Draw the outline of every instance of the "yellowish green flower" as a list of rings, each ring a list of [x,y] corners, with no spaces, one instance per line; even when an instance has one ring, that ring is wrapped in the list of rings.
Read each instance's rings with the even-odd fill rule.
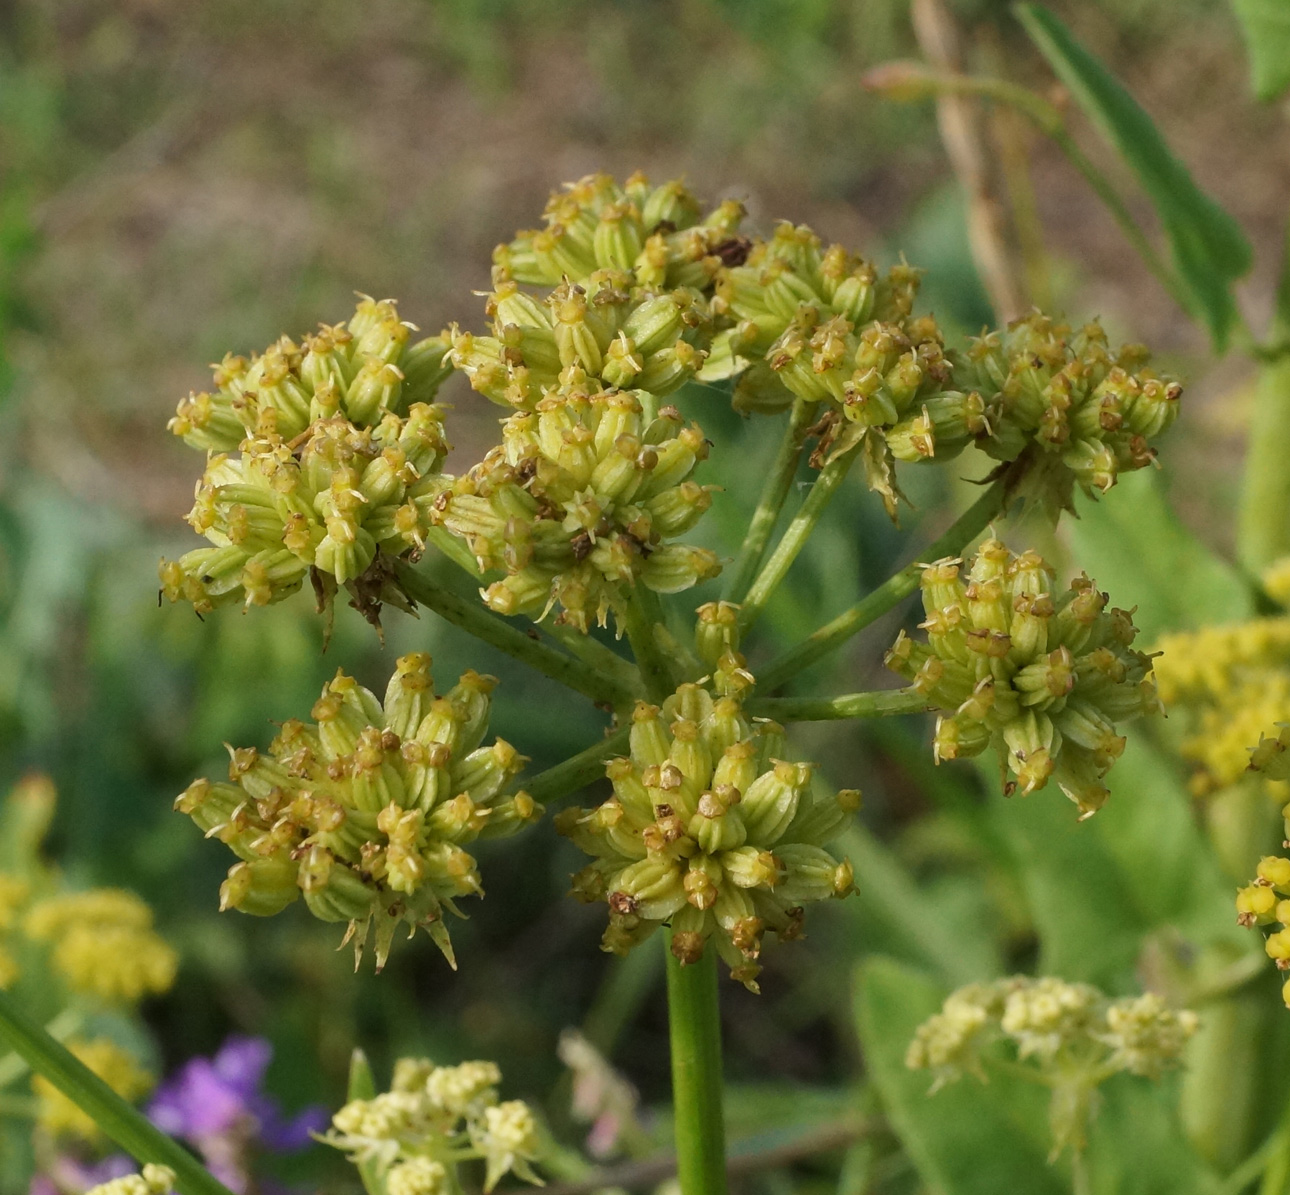
[[[729,199],[704,216],[701,204],[679,180],[655,187],[639,172],[620,185],[607,174],[590,175],[551,194],[544,215],[545,229],[520,232],[513,241],[494,250],[494,283],[513,282],[553,287],[565,280],[580,284],[597,271],[610,270],[628,273],[634,285],[659,290],[684,287],[708,290],[722,266],[740,262],[748,250],[748,241],[737,233],[744,211],[742,204]]]
[[[671,393],[696,375],[705,360],[713,320],[702,294],[685,286],[661,291],[635,286],[631,273],[602,268],[580,282],[564,281],[540,301],[519,288],[515,282],[501,282],[487,300],[492,335],[478,336],[452,327],[452,363],[467,376],[473,388],[498,404],[528,411],[563,379],[585,374],[611,388],[636,388],[660,397]]]
[[[443,917],[461,897],[484,894],[475,860],[463,847],[482,836],[509,835],[542,813],[526,792],[513,792],[511,783],[526,761],[511,745],[500,739],[485,745],[494,680],[468,670],[445,696],[435,697],[428,654],[414,653],[400,658],[382,701],[341,671],[326,685],[312,712],[315,722],[286,721],[266,754],[253,747],[230,750],[229,784],[198,779],[175,802],[208,836],[223,840],[238,857],[221,889],[221,908],[271,916],[302,895],[312,913],[323,921],[346,922],[359,953],[374,922],[377,967],[384,965],[396,927],[424,928],[451,962],[453,955]]]
[[[71,1053],[121,1097],[130,1102],[137,1101],[150,1090],[154,1082],[154,1078],[141,1068],[132,1055],[109,1039],[100,1037],[89,1040],[72,1040],[65,1044]],[[100,1143],[103,1139],[102,1131],[91,1117],[43,1076],[33,1075],[31,1083],[37,1101],[36,1124],[52,1136],[77,1138],[85,1142]]]
[[[1082,575],[1063,593],[1053,593],[1051,570],[1034,551],[1015,555],[996,539],[983,543],[964,576],[960,559],[943,559],[924,568],[921,581],[927,640],[919,643],[903,632],[885,658],[888,665],[944,713],[937,721],[934,744],[936,761],[976,756],[992,745],[999,753],[1007,791],[1027,795],[1054,779],[1086,818],[1102,806],[1108,795],[1103,778],[1126,744],[1116,725],[1158,710],[1149,656],[1131,647],[1137,632],[1127,611],[1107,608],[1107,597]]]
[[[1290,719],[1290,617],[1271,617],[1165,635],[1158,642],[1155,670],[1162,702],[1167,710],[1184,714],[1188,731],[1181,744],[1182,754],[1198,767],[1191,784],[1197,796],[1235,784],[1247,775],[1251,749],[1269,727]],[[1285,800],[1285,786],[1265,773],[1271,792]]]
[[[715,674],[714,693],[699,684],[685,684],[660,707],[639,702],[632,717],[629,757],[612,760],[607,768],[614,795],[595,809],[569,808],[557,815],[556,827],[596,860],[574,877],[573,892],[582,901],[608,903],[610,921],[601,943],[605,950],[624,955],[666,923],[672,927],[672,952],[684,965],[697,961],[711,942],[737,979],[756,992],[763,941],[767,931],[786,941],[800,936],[806,903],[849,895],[853,888],[851,865],[830,855],[823,846],[837,836],[859,804],[858,791],[829,792],[812,784],[812,765],[787,761],[782,727],[770,722],[749,723],[738,696],[752,681],[739,656],[727,652]]]
[[[489,1191],[509,1172],[530,1183],[542,1183],[532,1166],[541,1152],[537,1124],[531,1109],[521,1101],[499,1102],[500,1071],[493,1062],[471,1061],[455,1066],[436,1066],[427,1059],[401,1058],[396,1064],[391,1090],[367,1100],[353,1100],[335,1113],[332,1129],[322,1140],[347,1153],[353,1162],[374,1164],[389,1195],[453,1195],[458,1192],[457,1165],[465,1160],[482,1159],[486,1162],[485,1191]]]
[[[380,553],[387,558],[424,551],[430,504],[446,483],[438,472],[449,446],[443,434],[441,409],[417,402],[402,415],[387,411],[374,426],[359,426],[340,416],[318,419],[292,441],[272,432],[246,437],[239,455],[211,454],[187,522],[213,545],[160,564],[161,591],[172,601],[189,600],[200,615],[221,604],[266,605],[291,595],[310,575],[320,600],[328,600],[338,584],[358,589],[357,600],[389,600],[405,604],[384,573],[371,571]]]
[[[123,1176],[95,1186],[86,1191],[86,1195],[170,1195],[175,1186],[176,1176],[173,1170],[166,1166],[150,1163],[144,1166],[141,1173]]]
[[[954,358],[953,387],[979,397],[984,413],[984,433],[975,437],[980,448],[999,461],[1012,461],[1033,444],[1049,498],[1059,506],[1068,506],[1073,482],[1088,492],[1106,492],[1121,474],[1151,464],[1157,455],[1152,442],[1172,424],[1178,412],[1182,386],[1154,372],[1148,365],[1150,354],[1143,345],[1128,344],[1113,352],[1102,327],[1095,321],[1076,330],[1037,312],[1011,323],[1006,331],[986,333]],[[941,434],[933,411],[928,426],[932,450]],[[953,421],[951,439],[957,441],[959,425]],[[913,453],[921,453],[921,447],[911,441]]]
[[[447,361],[448,341],[441,336],[409,343],[416,326],[400,320],[395,302],[361,296],[353,318],[332,326],[320,325],[319,331],[296,342],[285,336],[249,360],[230,354],[214,369],[215,391],[190,395],[181,401],[168,429],[195,448],[231,453],[248,436],[292,442],[318,420],[340,419],[360,427],[377,427],[388,414],[405,416],[416,403],[430,403],[451,368]]]
[[[663,407],[655,418],[646,422],[641,396],[631,390],[607,391],[583,375],[548,393],[531,412],[518,412],[503,422],[503,443],[440,495],[434,505],[435,520],[466,542],[483,570],[504,570],[507,576],[482,590],[485,604],[502,615],[527,614],[540,619],[557,603],[561,609],[557,620],[585,632],[593,620],[605,626],[610,610],[620,611],[636,584],[660,593],[676,593],[720,572],[712,551],[670,541],[690,530],[711,504],[711,491],[690,479],[698,464],[708,455],[708,444],[697,424],[685,424],[676,408]]]
[[[908,1068],[930,1070],[934,1076],[933,1091],[970,1073],[985,1082],[998,1045],[1006,1042],[1016,1060],[1034,1067],[1036,1078],[1051,1088],[1050,1117],[1054,1157],[1065,1148],[1081,1151],[1096,1108],[1097,1087],[1113,1075],[1122,1072],[1154,1079],[1180,1063],[1185,1046],[1200,1025],[1197,1015],[1189,1010],[1173,1011],[1155,993],[1112,999],[1093,986],[1049,977],[1035,978],[1017,976],[988,983],[969,985],[950,994],[940,1011],[919,1026],[905,1056]]]
[[[26,934],[34,940],[52,942],[51,958],[54,966],[73,990],[110,1002],[132,1004],[149,995],[167,992],[174,980],[178,962],[177,954],[153,929],[153,913],[147,904],[134,894],[120,889],[96,889],[48,897],[32,905],[23,921]]]

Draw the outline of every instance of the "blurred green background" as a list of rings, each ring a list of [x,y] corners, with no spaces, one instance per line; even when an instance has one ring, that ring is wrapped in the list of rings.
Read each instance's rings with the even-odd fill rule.
[[[223,743],[267,743],[271,719],[303,714],[338,664],[380,688],[398,651],[428,647],[443,685],[467,665],[502,676],[493,728],[543,766],[597,738],[601,716],[434,621],[389,614],[385,650],[356,615],[343,610],[326,656],[308,600],[198,621],[186,607],[157,608],[155,562],[192,546],[184,524],[198,459],[164,430],[177,397],[207,383],[206,363],[345,316],[354,290],[399,298],[403,314],[429,333],[451,320],[481,328],[491,246],[536,221],[549,189],[592,170],[684,177],[701,196],[744,198],[758,230],[785,216],[887,262],[901,252],[928,271],[923,302],[957,335],[994,320],[968,251],[963,200],[939,141],[932,107],[895,105],[865,92],[859,78],[876,62],[918,54],[903,0],[215,0],[22,0],[0,6],[0,788],[30,768],[50,772],[62,793],[54,853],[77,881],[134,886],[150,900],[185,961],[174,993],[147,1009],[167,1067],[214,1048],[229,1030],[267,1034],[279,1048],[270,1086],[288,1102],[340,1102],[349,1050],[360,1041],[383,1069],[398,1052],[500,1059],[509,1095],[533,1095],[572,1141],[554,1043],[561,1029],[586,1020],[648,1100],[666,1099],[666,1049],[658,967],[621,968],[596,950],[603,913],[562,899],[577,856],[549,827],[482,851],[488,897],[454,933],[461,970],[454,975],[425,940],[397,949],[385,975],[354,974],[332,931],[296,909],[265,923],[214,911],[226,855],[169,807],[193,775],[222,773]],[[781,1113],[762,1085],[791,1083],[844,1093],[860,1068],[848,989],[853,962],[876,949],[917,960],[955,983],[1034,963],[1040,947],[1033,901],[965,829],[992,816],[969,768],[931,770],[926,727],[910,720],[869,729],[806,729],[798,747],[867,795],[858,899],[819,913],[809,942],[771,955],[760,999],[726,985],[728,1072],[762,1120]],[[1262,263],[1243,288],[1249,311],[1266,309],[1290,176],[1284,112],[1250,102],[1238,30],[1226,6],[1202,0],[1075,0],[1050,6],[1126,81],[1203,184],[1245,225]],[[1013,129],[1033,183],[1055,305],[1076,321],[1100,314],[1115,338],[1144,339],[1189,387],[1184,417],[1168,442],[1163,480],[1185,524],[1226,555],[1250,381],[1241,363],[1215,361],[1060,155],[1037,135]],[[870,500],[839,502],[768,622],[781,641],[807,631],[889,573],[969,494],[950,469],[910,481],[917,509],[897,533]],[[713,541],[733,550],[772,438],[701,394],[687,408],[729,451],[709,474],[729,491]],[[1001,3],[956,3],[973,62],[1048,91],[1052,79]],[[447,390],[456,469],[486,448],[499,413],[456,380]],[[888,619],[815,679],[837,690],[883,685],[880,655],[896,624]],[[1132,948],[1100,978],[1113,988],[1132,982]],[[331,1185],[352,1181],[332,1158],[316,1158]],[[899,906],[916,881],[923,885],[917,918]],[[1082,138],[1116,178],[1124,172],[1086,135]]]

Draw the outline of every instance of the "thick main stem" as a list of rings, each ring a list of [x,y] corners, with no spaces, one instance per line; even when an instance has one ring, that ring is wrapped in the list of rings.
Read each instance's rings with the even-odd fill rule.
[[[758,672],[759,689],[764,692],[771,691],[872,623],[917,589],[924,564],[916,562],[905,567],[855,605],[813,633],[808,638],[780,656]],[[1025,466],[1020,458],[940,537],[929,546],[922,558],[927,561],[958,554],[1003,511]]]
[[[629,743],[629,727],[624,727],[600,741],[537,775],[522,786],[536,802],[546,803],[569,794],[604,776],[606,760],[627,751]]]
[[[30,1017],[6,994],[0,991],[0,1038],[32,1068],[82,1109],[108,1137],[142,1164],[157,1162],[175,1171],[177,1188],[181,1195],[231,1195],[227,1188],[217,1181],[188,1151],[154,1126],[142,1113],[136,1110]]]
[[[674,685],[670,666],[657,640],[655,629],[661,622],[662,616],[656,595],[638,584],[619,613],[649,699],[659,704],[672,693]]]
[[[845,479],[854,460],[863,446],[862,441],[833,459],[821,470],[803,503],[745,597],[740,612],[740,628],[746,633],[754,623],[798,556],[832,498]]]
[[[722,1108],[723,1088],[716,951],[709,947],[697,962],[683,966],[670,950],[671,934],[667,934],[667,981],[676,1149],[681,1195],[726,1195],[724,1118]]]
[[[553,648],[478,604],[461,597],[423,573],[404,565],[397,566],[398,581],[408,596],[438,614],[446,620],[551,678],[609,708],[613,708],[633,699],[634,695],[615,679],[597,672],[583,662]]]
[[[723,597],[728,602],[739,603],[743,601],[763,560],[769,540],[795,477],[809,426],[819,405],[797,398],[794,402],[791,415],[739,552],[727,575]]]

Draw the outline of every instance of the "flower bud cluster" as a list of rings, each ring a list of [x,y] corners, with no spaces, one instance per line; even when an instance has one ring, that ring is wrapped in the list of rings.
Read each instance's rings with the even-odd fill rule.
[[[501,282],[487,300],[492,335],[481,336],[451,328],[452,362],[469,380],[474,389],[500,405],[529,410],[564,379],[584,374],[611,388],[638,388],[659,397],[669,394],[694,377],[703,364],[711,334],[712,317],[704,297],[694,288],[678,287],[663,291],[636,286],[630,272],[601,268],[579,282],[563,281],[540,302],[511,281]]]
[[[1066,505],[1072,480],[1088,491],[1106,492],[1121,474],[1150,464],[1157,455],[1150,442],[1168,428],[1177,416],[1182,387],[1150,370],[1145,346],[1129,344],[1112,353],[1103,328],[1095,321],[1073,333],[1070,327],[1037,312],[1009,324],[1007,332],[991,332],[974,341],[966,352],[955,358],[954,388],[977,396],[984,412],[984,434],[977,437],[978,446],[999,461],[1014,461],[1031,443],[1039,447],[1041,459],[1061,467],[1053,481],[1059,501]],[[935,414],[929,413],[930,448],[934,448],[940,434]],[[957,420],[951,438],[958,438]]]
[[[1248,927],[1277,927],[1265,938],[1265,950],[1280,971],[1290,971],[1290,858],[1283,856],[1265,856],[1259,861],[1253,882],[1237,891],[1236,904],[1238,924]],[[1250,768],[1273,781],[1290,781],[1290,727],[1282,726],[1276,738],[1263,737],[1250,754]],[[1290,803],[1282,811],[1285,824],[1286,845],[1290,843]],[[1282,986],[1282,997],[1290,1008],[1290,977]]]
[[[1273,617],[1167,635],[1159,639],[1155,670],[1162,702],[1167,710],[1184,712],[1188,732],[1181,742],[1181,753],[1198,767],[1190,782],[1197,796],[1238,783],[1248,774],[1251,747],[1268,727],[1290,720],[1290,617]],[[1284,800],[1285,786],[1264,773],[1269,789]]]
[[[700,202],[677,180],[653,188],[644,174],[635,173],[621,185],[606,174],[589,175],[551,195],[544,213],[545,229],[520,232],[513,241],[494,249],[494,284],[511,281],[553,287],[566,279],[579,284],[598,271],[610,270],[628,274],[632,285],[661,291],[681,287],[709,290],[721,267],[742,262],[750,243],[737,232],[745,210],[738,201],[727,200],[704,216]]]
[[[797,398],[835,403],[847,419],[864,427],[892,427],[918,398],[943,387],[950,373],[935,320],[911,316],[920,273],[902,262],[881,278],[875,266],[835,243],[826,249],[810,228],[781,221],[770,240],[756,240],[745,262],[725,269],[718,279],[713,312],[734,326],[722,334],[722,354],[752,362],[735,389],[735,408],[747,413],[781,411]]]
[[[87,1191],[85,1195],[171,1195],[176,1182],[175,1172],[168,1167],[158,1164],[150,1163],[143,1166],[141,1173],[122,1176],[94,1186]]]
[[[503,423],[503,442],[435,500],[433,518],[451,533],[464,539],[483,570],[502,569],[508,575],[481,591],[487,606],[501,614],[541,617],[557,602],[562,610],[558,620],[585,631],[593,619],[604,626],[610,609],[618,609],[636,584],[661,593],[676,593],[718,573],[720,566],[712,551],[669,541],[691,529],[711,503],[711,492],[690,479],[698,463],[707,457],[708,444],[697,424],[685,425],[675,408],[665,406],[652,421],[646,422],[640,397],[633,391],[604,391],[584,377],[548,393],[531,412],[518,412]]]
[[[1047,977],[1035,978],[1016,976],[990,983],[969,985],[950,994],[939,1012],[919,1026],[906,1052],[906,1066],[933,1072],[933,1091],[970,1073],[984,1082],[992,1045],[1009,1042],[1018,1060],[1034,1064],[1039,1079],[1053,1089],[1050,1117],[1055,1153],[1068,1146],[1080,1150],[1094,1109],[1093,1094],[1098,1085],[1121,1071],[1153,1079],[1179,1063],[1186,1044],[1200,1026],[1195,1012],[1171,1009],[1154,993],[1111,1000],[1094,986]]]
[[[317,421],[339,418],[361,427],[375,427],[389,414],[405,416],[416,403],[430,403],[451,368],[446,359],[449,346],[444,336],[408,343],[415,326],[399,319],[395,302],[362,296],[352,319],[332,326],[320,325],[318,333],[304,336],[299,344],[284,336],[251,359],[229,354],[214,370],[215,393],[191,394],[180,402],[168,428],[195,448],[230,453],[247,437],[273,438],[289,444]]]
[[[195,503],[186,520],[213,545],[160,564],[162,591],[171,601],[188,600],[200,614],[230,602],[263,606],[295,593],[311,570],[320,596],[331,594],[337,584],[353,584],[370,569],[379,551],[393,556],[424,550],[430,505],[445,482],[438,473],[447,449],[440,408],[417,402],[404,415],[388,412],[373,426],[359,426],[339,416],[315,420],[293,441],[271,432],[246,437],[238,455],[212,454],[195,493]]]
[[[921,580],[927,642],[916,642],[902,631],[885,663],[938,708],[951,711],[938,718],[934,746],[937,761],[974,756],[994,745],[1013,780],[1005,780],[1005,792],[1027,795],[1054,779],[1085,817],[1099,809],[1109,795],[1102,779],[1126,745],[1116,724],[1158,710],[1149,656],[1130,647],[1137,632],[1127,611],[1106,608],[1108,599],[1083,575],[1063,594],[1052,593],[1050,569],[1033,550],[1016,556],[994,539],[984,542],[963,577],[959,559],[944,559],[925,567]]]
[[[210,837],[220,838],[239,858],[221,888],[221,906],[259,915],[274,914],[302,895],[311,912],[323,921],[346,921],[360,953],[374,920],[377,968],[383,965],[397,926],[424,927],[451,963],[452,952],[442,913],[463,896],[483,894],[476,861],[463,847],[479,837],[507,835],[540,815],[542,809],[524,792],[511,793],[511,782],[525,761],[511,745],[500,739],[484,746],[494,680],[468,670],[444,697],[435,697],[428,654],[416,653],[399,658],[383,702],[341,671],[325,687],[311,714],[316,722],[286,721],[266,754],[252,748],[230,749],[229,784],[197,779],[175,802]]]
[[[566,809],[557,816],[556,827],[596,860],[573,878],[573,894],[584,901],[608,903],[610,921],[601,943],[604,950],[623,955],[668,922],[672,930],[671,952],[685,965],[697,961],[711,941],[735,978],[755,992],[764,935],[769,931],[784,941],[800,936],[806,903],[848,895],[853,889],[852,868],[822,848],[838,834],[860,803],[858,791],[828,793],[812,787],[812,765],[786,761],[783,729],[774,723],[749,724],[738,696],[752,681],[739,656],[728,652],[714,675],[714,694],[698,684],[685,684],[660,707],[639,702],[632,716],[629,757],[615,759],[606,767],[614,795],[595,809]]]
[[[135,894],[119,889],[98,889],[55,895],[32,904],[22,923],[28,939],[52,944],[51,962],[73,991],[88,994],[109,1003],[133,1005],[146,996],[166,992],[174,981],[178,960],[177,952],[154,932],[152,909]]]
[[[391,1090],[367,1100],[353,1100],[335,1113],[332,1130],[322,1140],[346,1152],[355,1163],[375,1163],[388,1195],[452,1195],[460,1190],[455,1173],[458,1161],[481,1157],[486,1163],[485,1191],[490,1191],[508,1171],[533,1184],[542,1182],[531,1166],[541,1152],[537,1123],[532,1111],[522,1100],[499,1102],[500,1071],[494,1062],[473,1061],[443,1068],[423,1059],[402,1058],[396,1064]]]
[[[132,1055],[109,1038],[100,1037],[87,1040],[73,1039],[65,1044],[71,1053],[118,1095],[129,1102],[135,1102],[153,1087],[153,1078],[139,1066]],[[103,1133],[93,1118],[44,1076],[37,1074],[32,1077],[31,1086],[36,1099],[36,1122],[39,1128],[54,1137],[67,1137],[97,1144],[103,1142]]]

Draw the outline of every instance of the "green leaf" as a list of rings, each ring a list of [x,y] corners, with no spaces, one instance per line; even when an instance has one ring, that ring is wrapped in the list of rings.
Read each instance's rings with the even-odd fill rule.
[[[930,1077],[926,1071],[911,1071],[904,1066],[904,1054],[918,1024],[938,1010],[947,992],[921,972],[888,958],[874,957],[857,971],[856,1015],[868,1072],[882,1097],[887,1116],[923,1180],[931,1190],[946,1195],[997,1195],[1001,1192],[1024,1192],[1028,1195],[1063,1195],[1070,1190],[1060,1170],[1048,1164],[1047,1092],[1007,1076],[992,1076],[987,1085],[969,1077],[929,1097]]]
[[[1232,6],[1243,30],[1250,59],[1251,85],[1258,99],[1268,101],[1275,99],[1290,85],[1290,0],[1232,0]]]
[[[348,1076],[347,1101],[371,1100],[377,1093],[374,1077],[368,1058],[363,1050],[356,1047],[352,1053]],[[382,1168],[376,1160],[370,1158],[355,1164],[367,1195],[387,1195]]]
[[[1252,263],[1252,250],[1239,225],[1213,199],[1201,191],[1182,162],[1174,156],[1152,120],[1132,96],[1048,9],[1032,4],[1021,4],[1014,9],[1024,28],[1084,112],[1135,173],[1154,206],[1168,238],[1179,276],[1191,300],[1191,314],[1208,325],[1215,348],[1221,351],[1239,316],[1231,293],[1231,282],[1245,273]]]
[[[1079,502],[1079,519],[1067,524],[1074,562],[1086,570],[1111,597],[1112,604],[1123,608],[1138,607],[1135,620],[1141,631],[1141,642],[1150,645],[1164,632],[1240,620],[1254,613],[1250,591],[1236,570],[1208,549],[1180,522],[1169,507],[1159,471],[1146,469],[1123,476],[1112,493],[1100,500]]]

